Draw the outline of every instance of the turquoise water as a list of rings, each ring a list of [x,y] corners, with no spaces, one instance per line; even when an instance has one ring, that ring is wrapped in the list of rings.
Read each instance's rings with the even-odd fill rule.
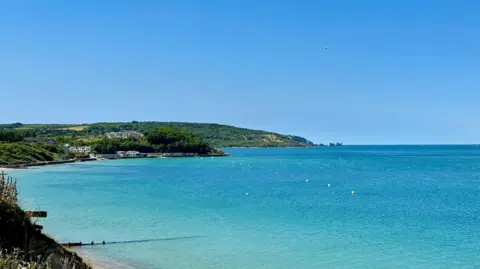
[[[81,248],[83,252],[107,260],[111,259],[130,265],[134,268],[169,268],[174,269],[239,268],[291,269],[332,268],[423,268],[480,268],[480,148],[473,146],[347,146],[335,148],[296,149],[227,149],[234,156],[226,158],[147,159],[93,162],[8,172],[19,179],[20,194],[24,207],[48,210],[48,218],[44,221],[45,231],[60,241],[114,241],[171,238],[176,239]]]

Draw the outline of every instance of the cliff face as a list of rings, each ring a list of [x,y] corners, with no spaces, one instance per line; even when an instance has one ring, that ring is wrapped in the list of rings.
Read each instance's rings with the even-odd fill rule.
[[[35,262],[39,265],[31,268],[48,268],[57,269],[91,269],[80,257],[62,247],[54,240],[39,231],[32,223],[29,218],[25,213],[18,205],[7,202],[0,199],[0,249],[7,252],[19,251],[19,258],[26,262]]]

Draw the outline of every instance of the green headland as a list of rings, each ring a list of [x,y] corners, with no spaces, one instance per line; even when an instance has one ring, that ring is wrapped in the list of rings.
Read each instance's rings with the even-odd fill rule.
[[[113,158],[118,157],[175,156],[171,154],[181,154],[178,156],[217,156],[226,155],[218,148],[239,147],[312,147],[317,145],[305,138],[293,135],[286,135],[260,130],[254,130],[219,124],[168,122],[145,122],[134,121],[128,122],[81,124],[24,124],[20,123],[8,124],[0,124],[0,166],[40,163],[63,162],[80,157],[86,158],[99,157]]]

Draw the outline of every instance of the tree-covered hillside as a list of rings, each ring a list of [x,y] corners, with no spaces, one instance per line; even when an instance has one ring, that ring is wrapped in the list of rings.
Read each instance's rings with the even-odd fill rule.
[[[0,129],[33,130],[39,135],[44,136],[64,136],[79,137],[86,136],[91,137],[100,136],[105,133],[132,130],[142,133],[150,132],[159,127],[165,126],[177,128],[181,129],[198,136],[215,147],[308,147],[315,146],[312,142],[302,137],[291,135],[284,135],[265,131],[242,128],[227,125],[203,123],[160,122],[143,122],[133,121],[131,122],[81,124],[25,124],[17,123],[0,125]]]
[[[90,133],[81,135],[84,130],[77,131],[68,129],[75,134],[58,134],[56,129],[30,129],[27,127],[4,129],[0,129],[0,165],[18,165],[33,164],[41,162],[56,161],[66,158],[69,159],[79,156],[73,152],[61,147],[65,144],[83,146],[90,146],[93,152],[99,154],[114,154],[119,151],[138,151],[142,153],[188,153],[204,155],[225,155],[222,151],[217,149],[197,135],[191,133],[183,129],[166,126],[161,126],[136,137],[107,138],[102,132],[97,135]],[[40,134],[54,136],[54,139],[37,137]],[[79,155],[84,156],[87,154],[78,152]]]
[[[104,138],[92,142],[94,152],[102,154],[113,154],[119,151],[135,150],[144,153],[195,153],[200,154],[223,153],[208,144],[199,137],[181,129],[164,126],[157,128],[150,132],[146,133],[145,137],[138,139],[132,138],[124,139],[112,138],[114,139]]]
[[[59,155],[63,153],[60,148],[52,145],[42,144],[30,144],[18,142],[19,143],[0,143],[0,165],[8,165],[23,164],[39,162],[52,161],[59,159]]]

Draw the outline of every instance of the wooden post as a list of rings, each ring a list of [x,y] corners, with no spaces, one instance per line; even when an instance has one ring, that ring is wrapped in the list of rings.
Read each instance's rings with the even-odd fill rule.
[[[47,216],[47,211],[25,211],[26,214],[30,217],[46,218]]]

